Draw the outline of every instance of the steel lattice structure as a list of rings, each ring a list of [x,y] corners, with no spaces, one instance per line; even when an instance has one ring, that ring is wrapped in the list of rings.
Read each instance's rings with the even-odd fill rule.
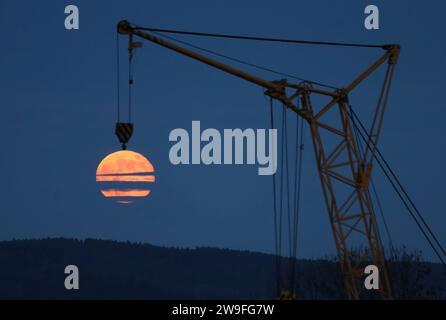
[[[192,58],[240,78],[266,88],[265,94],[279,101],[307,121],[309,125],[326,208],[331,226],[347,296],[351,299],[359,299],[365,295],[362,282],[365,264],[375,264],[380,270],[380,282],[379,293],[383,299],[393,299],[378,228],[369,191],[369,187],[376,148],[380,135],[394,69],[398,59],[400,50],[400,45],[385,45],[381,47],[386,51],[381,57],[343,89],[332,92],[316,88],[309,83],[294,84],[285,79],[277,81],[268,81],[199,54],[141,30],[126,21],[121,21],[118,25],[118,33],[132,37],[137,36]],[[387,70],[368,134],[367,148],[361,151],[354,129],[354,124],[349,111],[349,94],[364,80],[387,61]],[[312,99],[314,95],[330,98],[328,103],[319,108],[313,106]],[[356,252],[354,246],[359,240],[365,246]],[[133,46],[129,43],[129,50]]]

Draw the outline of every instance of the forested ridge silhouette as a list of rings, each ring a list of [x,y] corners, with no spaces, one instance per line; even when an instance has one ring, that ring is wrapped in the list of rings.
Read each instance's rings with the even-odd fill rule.
[[[163,247],[146,244],[89,239],[83,240],[58,238],[54,239],[0,241],[0,299],[270,299],[276,296],[275,260],[273,255],[246,251],[201,247],[195,249]],[[411,299],[446,299],[446,273],[439,264],[424,262],[418,253],[408,253],[406,249],[402,249],[388,262],[396,298]],[[343,299],[345,296],[337,264],[334,259],[297,260],[297,296],[301,299]],[[66,290],[64,286],[64,268],[72,263],[80,269],[80,290]],[[281,264],[285,271],[288,267],[287,259],[282,259]]]

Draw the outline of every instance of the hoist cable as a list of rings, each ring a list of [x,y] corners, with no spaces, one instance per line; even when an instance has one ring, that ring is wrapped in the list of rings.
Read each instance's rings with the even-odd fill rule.
[[[376,153],[381,159],[400,189],[407,199],[409,203],[413,208],[420,219],[434,240],[437,245],[446,257],[446,251],[441,244],[438,239],[433,232],[422,215],[409,195],[399,180],[395,173],[391,168],[389,164],[384,157],[378,148],[372,140],[369,141],[374,145],[375,150],[376,148]],[[364,126],[352,108],[352,114],[358,121],[360,125],[363,129],[368,138],[371,139],[367,132]]]
[[[292,254],[290,254],[291,264],[290,276],[291,288],[293,294],[295,290],[295,269],[296,265],[295,256],[296,251],[295,248],[296,221],[296,205],[298,177],[298,164],[299,154],[298,150],[299,140],[299,123],[300,117],[296,115],[296,130],[294,150],[295,154],[294,163],[295,167],[294,176],[293,209],[293,225],[292,244],[291,248]]]
[[[387,221],[385,217],[381,201],[378,195],[378,193],[373,179],[370,176],[371,187],[372,185],[372,190],[374,194],[378,208],[378,211],[380,214],[387,237],[389,242],[389,246],[390,252],[392,255],[395,251],[395,249],[394,244]]]
[[[293,232],[293,251],[292,260],[293,262],[292,267],[291,282],[294,294],[295,288],[296,279],[297,247],[298,232],[300,211],[300,199],[301,189],[302,171],[303,143],[303,133],[304,123],[303,118],[297,116],[296,127],[296,135],[295,158],[296,167],[295,171],[294,192],[294,209]]]
[[[133,55],[132,40],[132,36],[130,36],[129,39],[129,58],[128,77],[128,116],[129,122],[131,122],[132,102],[132,92],[133,78],[132,67],[133,59]]]
[[[288,239],[289,263],[289,267],[293,267],[293,247],[292,249],[293,236],[291,212],[291,207],[290,200],[291,202],[290,192],[291,190],[290,185],[289,172],[290,174],[289,164],[288,141],[288,120],[287,113],[288,111],[284,104],[282,105],[283,109],[283,113],[284,121],[282,130],[283,130],[284,143],[285,153],[284,158],[285,156],[285,166],[284,173],[286,178],[285,182],[286,190],[286,196],[288,231]],[[289,277],[290,283],[289,281],[290,288],[288,288],[292,293],[294,290],[294,286],[291,280],[292,270],[289,270]]]
[[[135,29],[140,30],[155,32],[186,35],[206,37],[221,38],[231,39],[246,40],[254,41],[273,42],[286,43],[299,44],[314,45],[337,46],[351,47],[374,48],[379,48],[384,49],[387,47],[384,45],[372,44],[352,43],[334,42],[318,41],[314,41],[291,39],[286,39],[266,37],[260,37],[237,35],[223,34],[209,33],[167,29],[155,28],[151,28],[136,26]]]
[[[279,231],[278,235],[279,239],[279,254],[278,252],[280,259],[282,256],[282,238],[283,216],[283,197],[284,191],[283,193],[284,183],[284,164],[285,158],[284,153],[285,149],[284,147],[285,139],[285,135],[283,131],[283,129],[285,126],[285,118],[286,120],[285,108],[283,108],[282,111],[282,124],[281,128],[282,130],[281,141],[281,145],[280,178],[280,182],[279,201],[280,199],[279,208],[279,223],[278,221],[279,227]]]
[[[116,59],[117,67],[117,84],[116,82],[117,88],[117,121],[119,124],[120,120],[120,55],[119,34],[117,34],[116,39],[116,45],[117,61]]]
[[[273,174],[273,207],[274,229],[275,251],[275,256],[276,274],[276,295],[278,296],[280,293],[280,258],[278,255],[278,250],[279,252],[278,245],[279,241],[278,240],[278,229],[277,222],[278,218],[277,209],[277,198],[276,183],[277,185],[276,178],[276,174]],[[274,99],[270,98],[270,125],[271,129],[274,129],[274,119],[273,104],[273,100]],[[272,148],[274,151],[274,146]]]
[[[217,52],[213,50],[207,49],[176,38],[171,37],[166,35],[162,35],[155,31],[151,31],[155,34],[159,36],[176,42],[207,53],[229,60],[242,64],[255,68],[259,70],[265,71],[297,80],[319,86],[328,88],[330,89],[339,90],[339,88],[335,86],[322,83],[310,80],[300,77],[279,71],[273,69],[268,67],[262,66],[236,58],[223,54]]]
[[[374,179],[370,176],[370,181],[372,188],[373,193],[378,207],[378,211],[383,222],[384,229],[386,233],[387,238],[389,242],[389,247],[392,254],[394,252],[394,248],[393,241],[387,221],[385,217],[384,212],[379,195],[375,186]],[[361,140],[359,137],[358,128],[356,124],[354,119],[352,119],[353,129],[359,150],[359,152],[363,160],[365,159],[365,150]],[[349,103],[349,113],[353,112],[351,105]],[[375,211],[372,203],[372,209],[374,213]],[[369,194],[370,197],[370,191]]]
[[[283,128],[284,136],[285,158],[285,168],[284,173],[286,177],[285,184],[286,182],[286,199],[287,209],[288,231],[288,247],[290,259],[292,255],[292,228],[291,217],[290,194],[290,189],[289,172],[289,168],[288,145],[288,130],[287,109],[284,104],[283,106],[284,124]]]
[[[351,108],[351,113],[347,113],[351,119],[355,118],[364,132],[358,131],[361,137],[370,151],[375,150],[377,151],[373,155],[375,159],[400,199],[408,211],[410,215],[427,241],[441,263],[446,267],[446,263],[439,251],[432,241],[428,234],[429,233],[441,251],[444,253],[444,250],[438,240],[417,209],[399,181],[397,177],[377,147],[371,139],[360,119],[357,116],[355,112]],[[410,204],[412,205],[418,214],[419,220],[417,217],[411,209]],[[420,222],[419,218],[428,232],[423,227]],[[403,198],[405,194],[408,199]],[[352,121],[355,126],[357,124]],[[373,143],[373,147],[369,145]],[[400,187],[401,191],[397,188]],[[366,136],[369,136],[367,139]]]

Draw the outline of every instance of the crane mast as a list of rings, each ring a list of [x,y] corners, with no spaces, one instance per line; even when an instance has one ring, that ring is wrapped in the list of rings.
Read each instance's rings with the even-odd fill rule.
[[[371,263],[379,268],[379,294],[384,299],[392,299],[391,287],[385,263],[384,254],[369,189],[373,161],[380,135],[394,69],[399,56],[400,46],[393,44],[383,46],[384,54],[347,86],[333,92],[316,88],[305,82],[296,84],[288,82],[288,80],[268,81],[209,58],[143,31],[125,21],[120,21],[117,27],[118,34],[140,37],[260,86],[266,89],[265,94],[278,101],[305,119],[309,126],[325,203],[334,239],[346,293],[349,299],[361,299],[366,293],[362,280],[364,276],[364,267]],[[354,124],[349,112],[350,106],[348,96],[358,85],[387,61],[387,68],[385,78],[377,105],[373,112],[373,118],[367,137],[366,148],[362,151],[354,131]],[[312,104],[312,96],[315,94],[328,97],[330,102],[318,108]],[[364,247],[355,249],[357,242],[365,243]],[[338,115],[333,118],[333,111]]]

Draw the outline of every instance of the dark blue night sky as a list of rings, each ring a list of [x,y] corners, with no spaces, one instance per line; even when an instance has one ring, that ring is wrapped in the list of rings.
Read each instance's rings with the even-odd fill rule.
[[[128,147],[147,156],[157,169],[157,181],[149,198],[129,206],[118,205],[103,198],[95,181],[95,171],[102,157],[121,148],[113,132],[116,119],[116,23],[123,18],[144,26],[210,32],[330,41],[378,43],[401,43],[402,51],[395,75],[381,141],[381,149],[422,211],[442,243],[446,243],[444,204],[446,173],[442,168],[446,158],[443,139],[445,134],[444,75],[446,71],[446,49],[443,24],[446,5],[438,1],[374,1],[381,11],[381,31],[367,31],[363,26],[365,1],[12,1],[0,0],[1,57],[0,62],[1,172],[0,239],[57,237],[96,238],[143,242],[178,247],[211,246],[273,252],[272,184],[270,176],[257,176],[257,166],[174,166],[169,161],[169,132],[176,128],[190,129],[192,120],[200,120],[203,128],[269,128],[268,102],[260,88],[148,42],[136,54],[133,114],[135,133]],[[182,36],[183,40],[242,59],[310,79],[341,86],[345,85],[383,53],[378,49],[332,48],[197,38]],[[335,252],[311,145],[307,138],[304,158],[303,197],[299,236],[299,257],[318,257]],[[422,250],[429,259],[433,256],[424,239],[383,177],[378,173],[375,179],[381,195],[386,216],[396,244]],[[377,98],[383,74],[382,69],[351,96],[351,103],[365,120]],[[64,27],[64,7],[74,3],[80,8],[80,31],[67,31]],[[276,75],[236,65],[269,80],[280,79]],[[122,72],[125,73],[125,38],[121,38]]]

